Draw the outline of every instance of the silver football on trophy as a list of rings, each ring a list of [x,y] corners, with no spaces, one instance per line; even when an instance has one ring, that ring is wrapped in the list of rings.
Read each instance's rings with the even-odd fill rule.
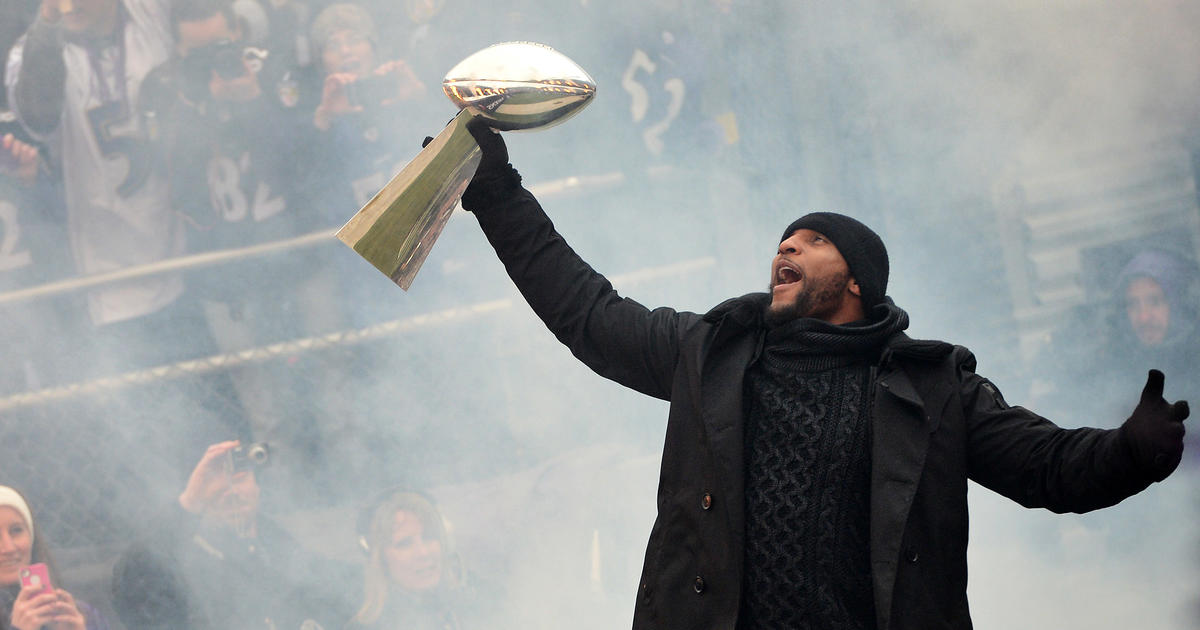
[[[443,89],[452,102],[461,109],[467,109],[489,120],[490,126],[502,131],[534,130],[559,124],[580,111],[595,95],[596,83],[583,69],[565,55],[546,45],[529,42],[507,42],[492,45],[469,56],[449,71],[443,81]]]

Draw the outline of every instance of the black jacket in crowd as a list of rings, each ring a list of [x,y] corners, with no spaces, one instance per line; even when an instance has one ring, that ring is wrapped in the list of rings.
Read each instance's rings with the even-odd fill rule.
[[[761,352],[766,329],[761,318],[767,295],[757,294],[731,299],[703,315],[666,308],[650,309],[620,295],[569,248],[531,194],[515,185],[498,185],[465,199],[522,294],[556,337],[597,373],[636,390],[671,402],[657,500],[658,515],[650,536],[634,615],[634,629],[735,629],[741,596],[744,530],[743,377]],[[913,340],[899,333],[887,343],[872,373],[870,555],[878,630],[971,629],[967,598],[968,478],[1028,507],[1044,507],[1057,512],[1083,512],[1112,505],[1150,485],[1151,476],[1136,466],[1123,434],[1116,430],[1063,429],[1027,409],[1007,405],[992,383],[974,373],[975,359],[968,350],[942,342]]]
[[[173,505],[157,520],[148,539],[131,545],[116,562],[113,571],[113,605],[124,625],[131,630],[297,630],[341,628],[352,612],[351,598],[360,583],[351,565],[328,560],[306,549],[281,526],[261,514],[255,538],[240,538],[231,529],[206,525],[201,518]]]

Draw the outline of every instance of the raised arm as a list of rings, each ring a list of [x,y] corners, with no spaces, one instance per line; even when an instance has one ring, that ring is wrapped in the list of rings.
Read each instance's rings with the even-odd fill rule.
[[[520,177],[508,162],[507,150],[500,136],[477,119],[467,125],[483,151],[481,163],[462,200],[464,208],[473,212],[516,286],[543,322],[579,359],[601,375],[646,394],[668,400],[682,334],[700,323],[700,316],[664,308],[651,310],[617,293],[606,278],[591,268],[564,241],[531,193],[520,186]]]
[[[37,18],[11,52],[8,70],[10,101],[20,120],[31,133],[41,136],[50,133],[59,125],[64,102],[66,69],[63,53],[62,30],[58,24],[61,16],[57,7],[57,0],[44,0]]]

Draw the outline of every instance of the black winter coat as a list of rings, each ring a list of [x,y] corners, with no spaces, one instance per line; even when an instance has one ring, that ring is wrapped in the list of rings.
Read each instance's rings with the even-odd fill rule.
[[[240,538],[229,528],[211,526],[172,503],[149,530],[153,535],[126,548],[114,565],[112,580],[113,604],[124,626],[132,630],[299,630],[312,627],[340,628],[352,611],[350,588],[358,583],[358,570],[349,563],[330,561],[308,551],[281,526],[260,513],[256,538]]]
[[[669,628],[733,630],[737,624],[743,563],[743,376],[760,351],[765,333],[761,317],[765,294],[731,299],[704,315],[661,308],[651,310],[620,295],[568,247],[528,190],[498,187],[468,202],[515,284],[545,324],[572,353],[599,374],[648,395],[671,401],[657,499],[658,513],[647,548],[634,618],[634,630]],[[975,359],[967,349],[940,342],[915,341],[900,333],[888,343],[873,371],[870,550],[878,630],[971,629],[967,598],[967,479],[971,479],[1028,507],[1044,507],[1057,512],[1084,512],[1114,504],[1148,486],[1151,479],[1135,465],[1122,434],[1118,430],[1062,429],[1025,408],[1008,406],[990,382],[974,373]]]

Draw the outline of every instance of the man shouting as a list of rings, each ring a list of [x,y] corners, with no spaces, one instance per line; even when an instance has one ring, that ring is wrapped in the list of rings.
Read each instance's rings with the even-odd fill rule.
[[[944,342],[914,340],[904,334],[909,316],[886,296],[890,263],[880,236],[854,218],[834,213],[809,213],[785,228],[770,268],[770,290],[729,300],[703,314],[648,308],[621,296],[565,243],[510,164],[502,138],[477,119],[467,126],[484,152],[481,164],[461,203],[474,214],[521,293],[552,332],[599,375],[671,403],[657,500],[658,514],[646,552],[633,628],[725,629],[916,630],[972,628],[967,601],[967,480],[971,479],[1025,506],[1080,513],[1112,505],[1167,477],[1180,463],[1187,402],[1168,403],[1162,398],[1163,373],[1152,369],[1137,407],[1118,429],[1063,429],[1027,409],[1009,406],[992,383],[974,373],[975,359],[967,349]]]

